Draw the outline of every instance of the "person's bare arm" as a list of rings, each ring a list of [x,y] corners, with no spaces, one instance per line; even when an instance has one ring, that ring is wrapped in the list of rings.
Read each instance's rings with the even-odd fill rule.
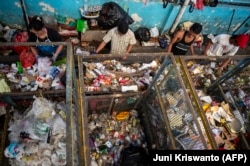
[[[37,55],[38,57],[38,52],[36,48],[35,47],[31,47],[31,51],[33,54],[33,56],[34,54],[36,58],[38,58]]]
[[[226,59],[225,62],[224,60],[222,64],[218,69],[216,73],[217,73],[217,75],[221,76],[222,72],[227,66],[230,62],[231,60],[231,58]]]
[[[202,54],[206,56],[207,54],[207,52],[212,44],[212,42],[213,41],[209,40],[205,47],[205,48]]]
[[[200,36],[196,36],[195,41],[190,45],[190,49],[191,55],[196,55],[194,49],[194,43],[196,42],[200,42],[201,41]]]
[[[122,57],[122,60],[126,60],[127,59],[127,55],[126,54],[127,54],[130,53],[131,49],[132,50],[133,45],[129,44],[125,53],[125,56],[124,54]]]
[[[173,44],[180,40],[181,39],[183,35],[183,31],[177,31],[174,35],[174,36],[171,40],[171,41],[168,46],[167,51],[169,54],[171,52]]]
[[[107,43],[106,44],[103,40],[100,45],[98,47],[96,51],[96,53],[98,53],[105,47]]]
[[[129,54],[132,49],[133,45],[129,44],[126,51],[126,55],[128,52]]]
[[[220,67],[221,71],[222,70],[226,67],[228,67],[226,66],[230,63],[231,59],[232,58],[229,58],[225,60]]]
[[[190,47],[191,55],[195,55],[194,48],[193,49],[193,44],[191,44]]]
[[[54,53],[52,58],[54,62],[56,60],[58,56],[61,52],[63,48],[63,45],[59,45],[55,53]]]

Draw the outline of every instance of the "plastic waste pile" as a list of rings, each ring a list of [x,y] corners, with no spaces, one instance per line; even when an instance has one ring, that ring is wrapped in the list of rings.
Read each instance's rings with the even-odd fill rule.
[[[9,158],[9,163],[13,166],[36,165],[47,165],[45,166],[54,165],[61,166],[67,164],[66,159],[66,132],[65,113],[66,107],[64,102],[53,102],[41,97],[34,97],[34,101],[31,108],[28,108],[24,113],[20,113],[16,110],[14,110],[14,114],[12,119],[9,124],[9,129],[8,127],[9,134],[8,136],[10,144],[6,147],[4,153],[5,157]]]
[[[85,85],[86,83],[85,90],[88,92],[101,92],[99,91],[108,92],[114,91],[125,92],[131,91],[135,92],[145,90],[152,80],[154,75],[160,66],[160,62],[156,59],[149,63],[136,63],[128,65],[124,65],[120,62],[116,60],[109,60],[97,63],[93,63],[83,62],[86,69],[85,74],[84,72],[85,78]]]
[[[221,84],[221,87],[226,89],[223,97],[217,94],[217,96],[214,94],[207,94],[206,89],[215,81],[221,76],[227,72],[236,65],[237,65],[237,61],[232,61],[224,71],[218,72],[219,70],[220,62],[213,61],[208,63],[197,63],[194,61],[187,61],[187,67],[190,74],[194,83],[194,87],[196,88],[197,94],[200,99],[204,112],[208,120],[209,124],[219,148],[230,150],[240,148],[239,142],[239,138],[238,133],[247,133],[247,129],[249,125],[249,119],[250,115],[249,108],[249,90],[243,87],[250,85],[249,74],[249,67],[245,69],[240,73],[232,77],[225,82]],[[237,104],[238,108],[235,107]]]
[[[37,63],[28,68],[23,68],[20,62],[14,63],[10,65],[1,64],[0,67],[0,73],[2,73],[2,78],[1,82],[5,82],[4,87],[9,87],[2,90],[0,91],[3,92],[7,92],[20,91],[24,92],[29,91],[35,91],[39,89],[51,90],[52,89],[63,89],[65,88],[60,79],[65,73],[66,71],[66,64],[62,64],[57,66],[53,65],[49,58],[45,57],[43,58],[38,58]]]

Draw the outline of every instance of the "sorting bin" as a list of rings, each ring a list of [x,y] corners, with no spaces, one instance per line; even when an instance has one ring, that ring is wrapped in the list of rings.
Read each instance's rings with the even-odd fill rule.
[[[212,149],[212,140],[210,140],[206,133],[206,126],[202,124],[202,120],[200,116],[196,111],[192,104],[192,101],[189,96],[184,84],[183,79],[180,75],[179,71],[179,67],[176,65],[174,56],[170,58],[165,60],[151,84],[152,85],[148,88],[148,92],[145,96],[143,100],[142,105],[146,110],[150,110],[149,115],[153,115],[156,109],[161,110],[166,127],[168,137],[163,137],[163,140],[167,138],[167,144],[163,144],[169,149],[195,150],[196,149]],[[152,123],[151,121],[152,117],[148,116],[148,121]]]
[[[75,89],[76,91],[75,84],[76,76],[75,72],[73,55],[72,47],[71,43],[65,42],[52,42],[50,43],[38,43],[44,45],[63,45],[65,51],[66,57],[66,72],[65,76],[66,78],[65,83],[66,81],[65,89],[61,90],[43,89],[39,89],[36,91],[23,92],[21,91],[14,91],[2,93],[0,95],[2,99],[6,99],[4,101],[13,106],[19,106],[14,104],[18,103],[16,102],[27,100],[34,100],[33,96],[49,98],[50,100],[60,98],[60,100],[64,101],[66,105],[66,130],[66,159],[67,165],[82,165],[81,147],[81,143],[80,138],[78,135],[77,127],[79,122],[78,120],[79,108],[78,102],[75,100],[77,99]],[[9,46],[7,47],[20,46],[30,46],[37,45],[37,43],[32,43],[28,42],[26,43],[1,43],[0,46],[2,47]],[[7,144],[8,140],[5,140],[5,147]],[[11,61],[9,64],[16,63]],[[7,164],[6,162],[1,164]],[[8,121],[11,119],[7,119]],[[3,58],[5,57],[0,57]]]
[[[8,110],[7,111],[6,106],[2,105],[4,106],[1,106],[4,110],[6,113],[7,114],[1,115],[0,119],[1,117],[1,121],[0,136],[0,163],[2,163],[3,159],[3,157],[5,146],[6,139],[7,135],[8,119],[10,118],[10,114]]]
[[[133,112],[134,109],[138,112],[138,116],[141,128],[145,135],[146,143],[139,144],[149,151],[154,149],[159,150],[180,149],[184,150],[197,149],[207,149],[209,144],[209,139],[205,138],[204,133],[204,126],[199,120],[197,113],[193,109],[191,102],[179,73],[176,65],[175,60],[171,54],[161,53],[132,53],[128,55],[126,60],[121,60],[121,56],[117,56],[108,54],[100,54],[87,56],[75,55],[78,62],[79,83],[78,88],[79,96],[78,98],[81,103],[82,115],[82,130],[84,162],[85,165],[90,165],[91,161],[100,159],[101,153],[95,149],[94,150],[93,140],[90,136],[92,131],[89,127],[93,127],[90,117],[94,113],[97,118],[104,113],[108,116],[107,121],[110,121],[110,117],[112,118],[114,112],[117,114],[125,112]],[[108,60],[115,60],[120,61],[124,65],[131,65],[135,63],[149,63],[158,58],[160,63],[157,70],[154,74],[149,85],[145,89],[136,91],[128,91],[124,92],[120,91],[100,91],[92,92],[86,91],[85,73],[84,65],[86,62],[91,63],[101,63]],[[106,150],[108,151],[118,145],[113,143],[111,138],[110,139],[103,137],[104,143],[111,142],[112,145]],[[96,124],[100,129],[106,125],[99,125],[97,122]],[[117,75],[127,75],[118,72]],[[96,156],[92,156],[94,152]]]
[[[193,103],[194,107],[196,107],[196,111],[200,114],[207,129],[207,133],[212,140],[216,149],[225,146],[226,142],[230,142],[230,146],[233,146],[233,149],[249,149],[249,143],[248,138],[249,126],[243,118],[247,119],[247,115],[250,109],[246,107],[243,97],[246,99],[249,92],[249,56],[246,55],[236,56],[230,57],[224,57],[190,56],[181,56],[176,58],[181,70],[180,70],[185,81],[187,89],[189,89],[194,102]],[[229,108],[227,114],[221,117],[222,121],[214,124],[209,117],[209,112],[206,108],[218,108],[215,106],[221,107],[228,104]],[[228,58],[232,59],[231,60],[227,67],[222,72],[218,72],[218,69],[222,63],[226,61]],[[220,129],[221,134],[226,135],[224,139],[219,139],[223,136],[217,137],[212,130]],[[239,129],[236,129],[232,123],[241,124]],[[213,103],[208,104],[206,99],[212,99]],[[239,92],[243,92],[244,96],[239,96]],[[225,116],[227,118],[224,123]]]
[[[28,95],[32,95],[37,94],[38,96],[41,92],[44,94],[65,94],[65,89],[55,89],[49,88],[51,89],[45,88],[38,88],[34,91],[28,90],[23,90],[17,89],[15,84],[10,82],[8,82],[9,86],[11,86],[10,88],[11,92],[10,93],[6,92],[1,94],[0,95],[17,96]],[[61,59],[56,62],[56,63],[59,62],[58,64],[62,63],[66,63],[64,62],[69,60],[64,58],[70,57],[68,56],[72,55],[72,48],[67,48],[69,47],[73,47],[69,44],[71,43],[63,42],[52,42],[50,43],[39,43],[39,45],[63,45],[64,54],[62,56],[57,59]],[[18,67],[18,63],[20,62],[20,55],[19,55],[13,51],[13,54],[9,55],[1,55],[1,64],[14,65],[17,67]],[[13,49],[16,47],[24,47],[25,50],[29,50],[29,47],[37,45],[37,43],[35,42],[21,42],[23,43],[17,42],[13,42],[15,43],[2,43],[0,44],[0,48],[4,47],[8,47],[9,49]],[[67,67],[71,67],[72,69],[72,64],[67,64],[66,68]],[[31,68],[32,68],[32,66],[28,67]],[[25,76],[28,75],[27,73]],[[33,73],[29,74],[32,75],[32,74]]]

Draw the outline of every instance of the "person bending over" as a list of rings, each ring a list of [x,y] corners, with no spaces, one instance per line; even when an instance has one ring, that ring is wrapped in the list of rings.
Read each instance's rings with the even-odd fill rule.
[[[213,35],[208,35],[209,40],[210,39],[206,45],[204,50],[202,54],[206,56],[233,56],[238,52],[239,48],[240,48],[244,49],[247,45],[249,39],[249,35],[244,34],[236,35],[222,34],[220,34],[214,37]],[[230,63],[231,59],[229,58],[228,58],[221,65],[219,70],[221,71]]]
[[[35,42],[39,43],[44,42],[62,42],[62,39],[60,35],[56,30],[49,28],[45,27],[45,26],[41,17],[37,16],[34,16],[30,22],[29,25],[30,34],[29,35],[29,42]],[[44,57],[48,57],[52,59],[54,61],[56,61],[57,57],[61,54],[63,47],[63,45],[41,45],[37,44],[36,46],[32,46],[31,49],[32,53],[37,57],[35,58]]]
[[[175,55],[185,55],[190,48],[190,50],[192,55],[196,55],[195,54],[193,46],[193,43],[196,42],[200,41],[199,36],[202,30],[202,25],[201,25],[198,23],[193,23],[189,30],[187,31],[180,30],[176,31],[176,32],[171,40],[171,41],[168,46],[167,51],[168,53],[172,52],[174,56]]]
[[[115,27],[108,31],[106,35],[103,38],[103,40],[98,47],[96,51],[96,53],[98,53],[105,47],[108,42],[111,42],[111,48],[110,53],[113,54],[124,54],[123,59],[126,59],[126,54],[130,53],[131,50],[134,44],[136,44],[136,39],[134,33],[134,32],[129,29],[129,25],[125,22],[120,22],[117,27]]]

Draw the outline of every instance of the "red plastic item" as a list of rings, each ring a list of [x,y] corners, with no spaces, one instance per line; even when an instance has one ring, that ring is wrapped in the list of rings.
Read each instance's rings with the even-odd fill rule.
[[[28,68],[30,67],[35,63],[36,59],[32,52],[30,50],[24,49],[21,53],[19,57],[20,62],[21,62],[23,68]]]

